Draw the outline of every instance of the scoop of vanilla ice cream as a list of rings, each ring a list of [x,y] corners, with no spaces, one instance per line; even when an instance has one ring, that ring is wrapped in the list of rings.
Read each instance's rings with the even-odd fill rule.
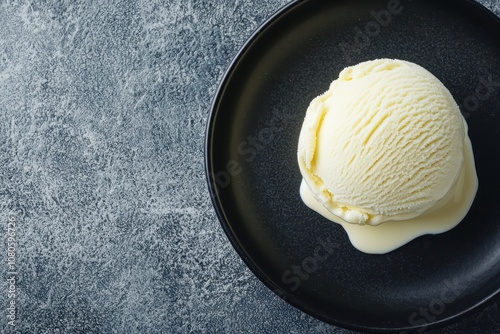
[[[326,92],[312,101],[307,111],[300,135],[298,149],[298,160],[301,174],[317,200],[333,214],[350,223],[375,225],[391,220],[404,220],[413,218],[438,207],[448,200],[462,168],[464,159],[464,139],[466,135],[466,124],[452,95],[436,77],[420,66],[406,61],[387,59],[377,59],[344,69]]]

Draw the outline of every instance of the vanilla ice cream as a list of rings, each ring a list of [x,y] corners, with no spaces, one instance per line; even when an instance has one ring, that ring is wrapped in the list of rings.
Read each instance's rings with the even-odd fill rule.
[[[467,176],[472,195],[463,200],[465,209],[455,219],[454,227],[463,218],[471,205],[477,189],[477,182],[471,148],[469,153],[473,164],[464,175],[464,154],[470,147],[466,124],[450,92],[435,76],[420,66],[406,61],[387,59],[381,59],[366,62],[344,69],[326,92],[313,100],[307,111],[300,135],[298,149],[298,162],[303,179],[313,197],[325,209],[343,222],[364,225],[376,225],[390,221],[409,220],[432,212],[444,206],[447,202],[457,200],[457,190],[465,182],[463,178]]]

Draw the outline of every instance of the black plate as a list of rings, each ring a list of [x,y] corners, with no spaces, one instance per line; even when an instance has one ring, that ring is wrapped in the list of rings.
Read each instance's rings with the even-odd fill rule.
[[[366,0],[324,1],[305,0],[287,5],[268,21],[249,39],[230,67],[215,98],[207,129],[206,146],[206,171],[213,202],[222,225],[235,249],[259,279],[294,306],[328,323],[364,331],[396,331],[434,327],[454,320],[494,297],[500,289],[500,161],[498,156],[500,135],[500,20],[479,4],[469,1]],[[386,255],[368,255],[353,249],[342,227],[326,220],[305,206],[299,196],[300,175],[296,155],[299,132],[309,101],[327,89],[330,83],[344,67],[377,58],[398,58],[420,64],[439,78],[451,91],[467,120],[478,172],[479,188],[474,204],[464,221],[454,229],[441,235],[421,237]]]

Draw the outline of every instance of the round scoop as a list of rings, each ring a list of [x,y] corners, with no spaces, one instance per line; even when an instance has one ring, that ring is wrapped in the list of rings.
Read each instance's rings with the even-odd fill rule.
[[[448,90],[434,75],[418,65],[400,60],[381,59],[366,62],[344,69],[332,84],[327,92],[313,100],[308,108],[299,138],[298,159],[302,176],[316,199],[331,213],[350,223],[376,225],[387,221],[411,219],[443,205],[449,198],[464,164],[464,139],[466,135],[466,126],[458,107]]]

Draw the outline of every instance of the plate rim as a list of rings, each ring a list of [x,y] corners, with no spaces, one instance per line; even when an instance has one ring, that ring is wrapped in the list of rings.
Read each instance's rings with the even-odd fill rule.
[[[381,327],[370,327],[335,319],[327,318],[317,313],[287,291],[283,291],[274,285],[273,281],[268,276],[252,259],[241,244],[239,239],[233,231],[225,214],[225,210],[219,195],[218,188],[215,184],[213,177],[216,172],[212,167],[212,139],[215,125],[219,111],[218,105],[223,98],[229,80],[238,64],[244,57],[247,50],[251,49],[252,43],[260,36],[265,33],[265,30],[277,20],[284,16],[290,11],[313,0],[293,0],[276,10],[255,29],[234,54],[221,79],[214,94],[205,126],[204,155],[204,164],[205,176],[212,204],[223,231],[238,255],[253,274],[260,281],[277,297],[308,315],[325,323],[342,328],[370,333],[398,333],[404,331],[413,331],[422,329],[429,330],[443,327],[456,322],[468,316],[485,308],[494,301],[496,297],[500,297],[500,286],[493,292],[473,305],[471,305],[464,310],[446,318],[440,319],[421,325],[395,328]],[[460,0],[453,3],[457,6],[467,4],[471,6],[475,6],[477,11],[483,16],[488,16],[496,21],[496,24],[500,25],[500,17],[482,4],[474,0]]]

